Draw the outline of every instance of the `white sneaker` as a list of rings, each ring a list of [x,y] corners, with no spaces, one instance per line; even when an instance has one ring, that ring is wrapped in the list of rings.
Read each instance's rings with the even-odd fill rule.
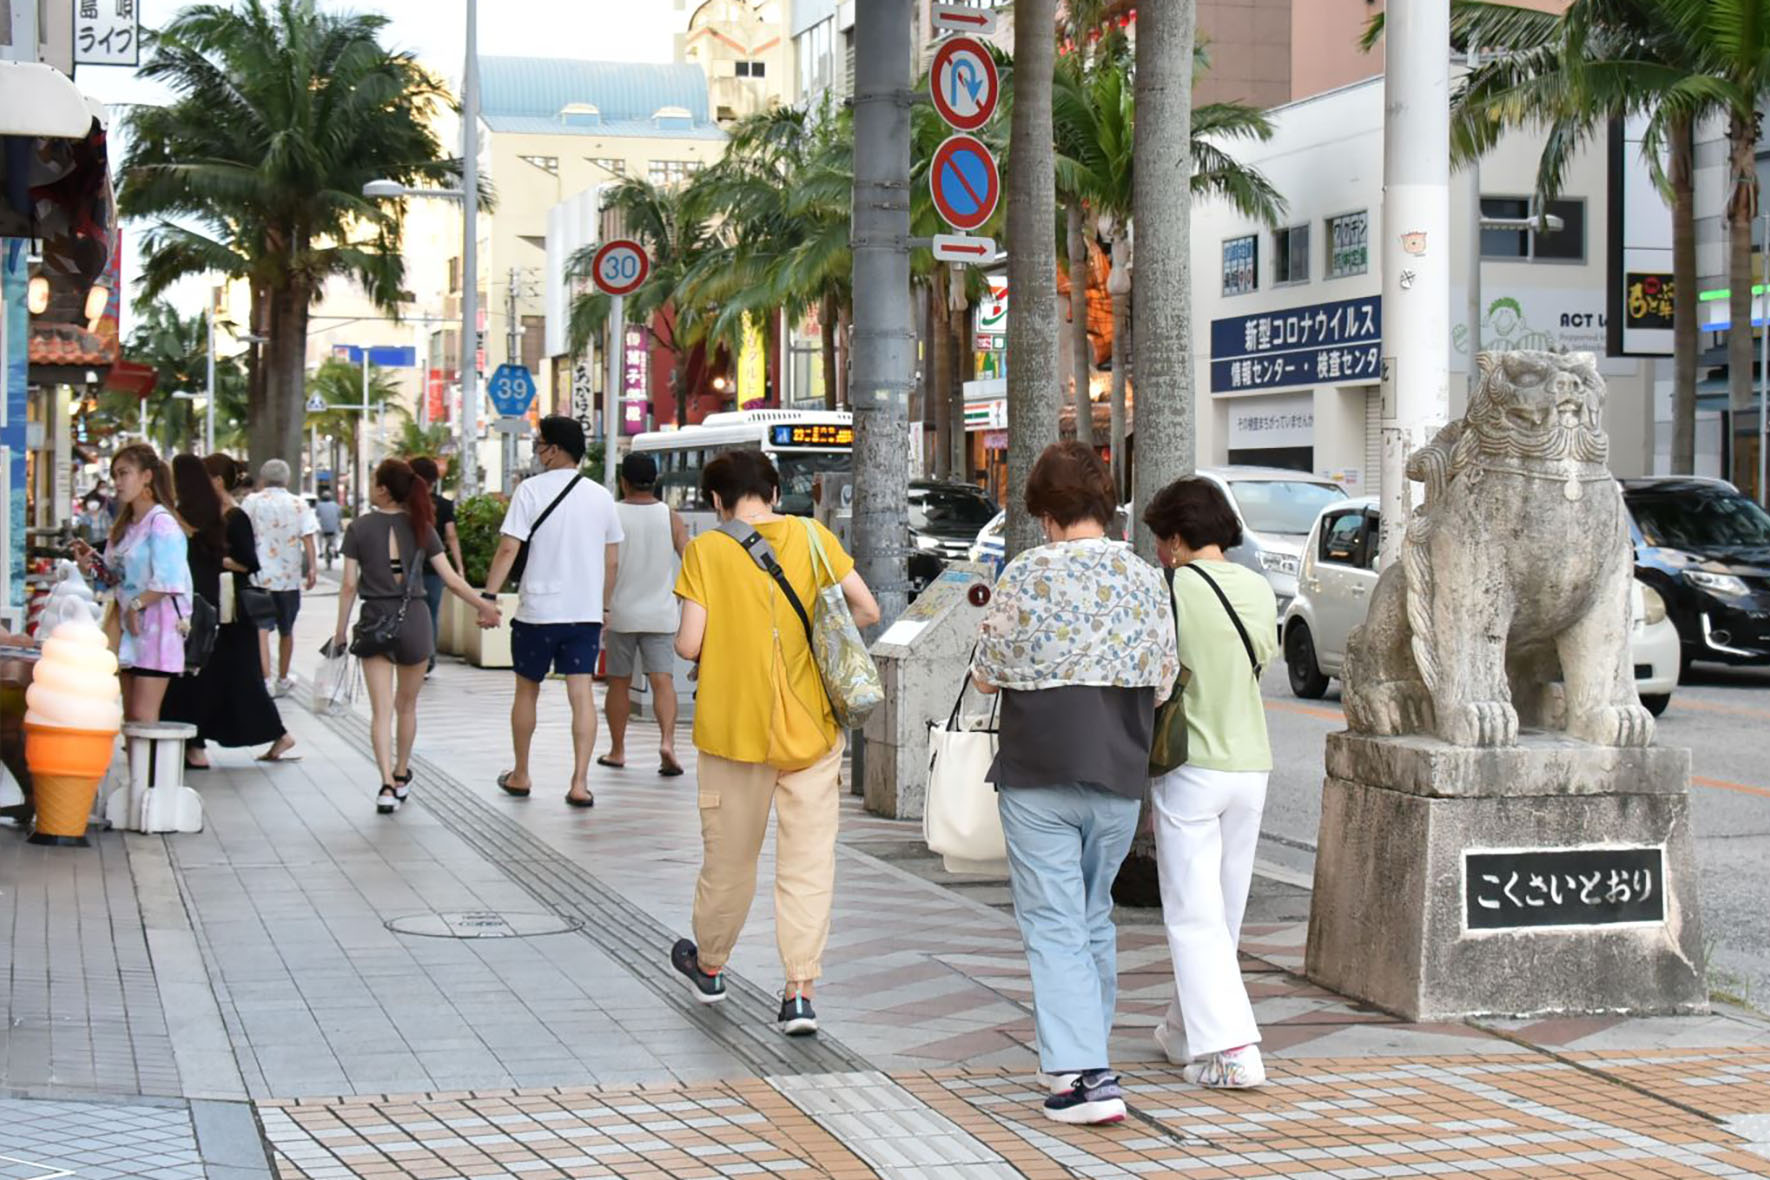
[[[1191,1063],[1192,1058],[1187,1048],[1183,1033],[1177,1033],[1170,1030],[1164,1021],[1155,1026],[1153,1032],[1154,1041],[1166,1060],[1172,1065],[1185,1066]]]
[[[1214,1053],[1184,1066],[1183,1077],[1187,1082],[1209,1088],[1242,1089],[1258,1087],[1266,1082],[1267,1077],[1257,1045],[1249,1045],[1236,1049]]]
[[[291,677],[286,677],[276,682],[274,695],[279,698],[288,696],[296,687],[296,681]]]

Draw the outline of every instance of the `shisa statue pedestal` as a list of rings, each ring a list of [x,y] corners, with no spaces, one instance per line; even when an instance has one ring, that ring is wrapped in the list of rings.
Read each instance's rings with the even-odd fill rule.
[[[1689,751],[1653,747],[1654,721],[1636,697],[1630,648],[1633,551],[1620,491],[1608,471],[1601,419],[1604,391],[1591,354],[1509,353],[1479,357],[1482,378],[1466,416],[1409,459],[1408,477],[1426,484],[1426,502],[1411,515],[1401,553],[1379,580],[1366,622],[1349,640],[1343,692],[1350,731],[1328,738],[1326,775],[1306,962],[1312,981],[1414,1020],[1559,1013],[1676,1013],[1705,1011],[1708,999],[1688,802]]]

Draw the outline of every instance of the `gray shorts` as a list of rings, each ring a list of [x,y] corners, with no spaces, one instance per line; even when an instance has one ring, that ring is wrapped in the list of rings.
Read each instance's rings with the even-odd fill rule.
[[[613,678],[630,679],[635,675],[636,663],[649,675],[672,675],[674,666],[674,634],[667,632],[628,633],[608,631],[603,635],[603,644],[606,655],[606,675]]]

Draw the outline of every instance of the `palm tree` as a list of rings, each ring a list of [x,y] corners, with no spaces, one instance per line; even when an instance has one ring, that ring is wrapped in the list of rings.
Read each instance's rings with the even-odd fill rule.
[[[401,424],[400,433],[389,447],[389,454],[394,457],[408,459],[419,456],[436,457],[452,444],[455,434],[453,428],[445,423],[425,427],[409,419]]]
[[[396,377],[387,370],[370,367],[367,396],[368,412],[362,409],[365,400],[362,367],[341,359],[329,358],[307,377],[306,397],[318,396],[328,408],[318,413],[305,413],[304,424],[342,443],[350,455],[354,474],[351,487],[357,486],[363,473],[359,466],[362,461],[359,441],[365,428],[372,439],[384,415],[389,413],[408,420],[411,412],[400,402],[400,389]],[[377,420],[365,425],[364,418],[373,414]]]
[[[621,181],[607,193],[604,204],[620,213],[628,234],[638,241],[650,256],[651,268],[645,283],[624,298],[625,322],[643,326],[654,341],[674,355],[671,380],[678,426],[687,425],[688,370],[691,354],[705,340],[715,310],[680,297],[704,252],[712,247],[715,230],[701,215],[698,197],[687,187],[661,187],[636,176]],[[610,297],[591,289],[574,297],[570,311],[569,336],[572,352],[581,353],[607,322],[611,311]],[[588,282],[597,245],[579,249],[566,264],[569,280]]]
[[[1058,437],[1060,387],[1054,280],[1057,272],[1055,213],[1056,204],[1053,111],[1053,80],[1055,64],[1055,0],[1017,0],[1013,11],[1016,60],[1006,181],[1009,290],[1008,349],[1013,359],[1007,378],[1009,428],[1008,487],[1023,489],[1040,452]],[[1038,526],[1026,513],[1021,496],[1009,496],[1005,549],[1008,557],[1039,543]]]
[[[119,201],[124,216],[155,221],[145,236],[144,291],[151,298],[188,275],[218,273],[249,282],[253,329],[267,337],[261,369],[252,373],[250,426],[252,462],[279,456],[299,467],[308,311],[331,276],[351,276],[382,306],[393,308],[400,293],[403,214],[399,201],[363,199],[363,184],[385,176],[410,184],[445,183],[454,172],[431,128],[435,107],[446,91],[409,53],[389,51],[379,43],[386,17],[323,11],[308,0],[243,0],[237,7],[206,3],[185,8],[152,39],[152,53],[140,74],[173,90],[176,99],[165,106],[136,106],[125,119],[127,150]]]
[[[191,396],[206,392],[208,348],[207,328],[202,314],[184,316],[162,300],[151,300],[139,309],[139,318],[128,344],[130,355],[155,368],[157,378],[154,390],[139,402],[129,396],[126,405],[108,395],[100,407],[122,430],[138,419],[140,432],[156,440],[166,453],[198,448],[204,427]],[[215,437],[218,447],[232,444],[236,432],[231,423],[246,421],[243,401],[246,381],[237,357],[218,356],[215,365],[215,406],[203,412],[215,414]]]

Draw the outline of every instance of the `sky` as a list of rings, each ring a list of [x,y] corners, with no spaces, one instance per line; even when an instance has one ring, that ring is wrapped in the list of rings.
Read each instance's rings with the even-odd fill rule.
[[[479,7],[479,50],[482,56],[513,55],[564,56],[598,60],[667,62],[673,59],[673,33],[685,23],[685,0],[481,0]],[[391,18],[384,40],[391,48],[411,50],[455,90],[461,75],[465,51],[465,0],[367,0],[355,3],[318,0],[324,10],[381,12]],[[169,94],[125,68],[80,67],[75,76],[83,91],[108,105],[164,102]],[[132,326],[132,260],[139,257],[139,231],[127,225],[124,264],[127,287],[122,326],[125,337]],[[152,29],[167,23],[185,4],[179,0],[141,0],[143,29]],[[169,300],[186,312],[203,307],[202,283],[190,280],[168,294]],[[113,162],[121,158],[123,145],[114,137],[110,148]]]

